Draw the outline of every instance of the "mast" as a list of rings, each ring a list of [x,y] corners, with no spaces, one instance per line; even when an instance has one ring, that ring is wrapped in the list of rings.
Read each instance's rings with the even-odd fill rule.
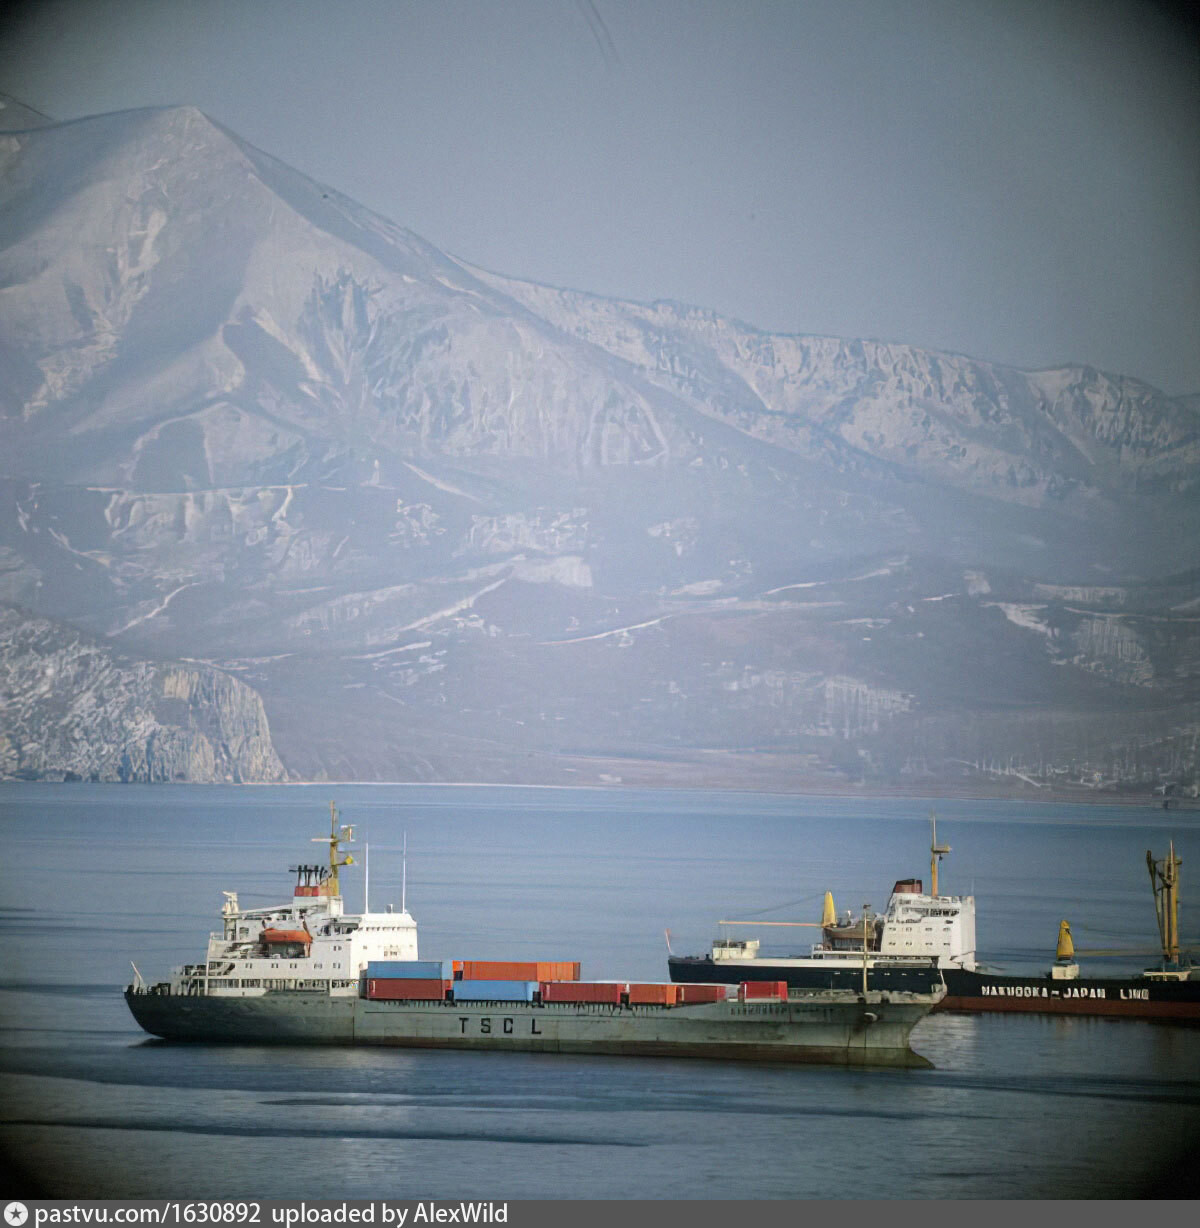
[[[347,853],[344,857],[340,856],[341,844],[353,842],[354,837],[352,825],[338,825],[338,813],[335,802],[330,800],[331,826],[330,836],[312,838],[313,842],[329,844],[329,873],[326,894],[332,897],[340,897],[340,888],[338,871],[341,866],[354,864],[353,858]]]
[[[936,898],[939,894],[938,883],[938,866],[942,857],[951,851],[950,846],[938,846],[936,832],[936,814],[931,810],[930,815],[932,833],[931,846],[931,895]]]
[[[862,993],[865,1001],[868,991],[868,947],[867,930],[870,905],[864,902],[862,914],[862,937],[863,941],[862,954]]]
[[[406,830],[403,834],[402,849],[402,913],[406,913],[406,877],[407,863],[406,858],[407,836]]]
[[[1157,862],[1149,849],[1146,855],[1155,901],[1155,906],[1164,963],[1177,966],[1179,959],[1178,894],[1179,872],[1182,861],[1176,854],[1171,840],[1168,855]]]

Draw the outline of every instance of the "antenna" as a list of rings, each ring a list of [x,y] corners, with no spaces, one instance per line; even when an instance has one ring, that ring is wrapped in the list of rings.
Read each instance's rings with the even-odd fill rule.
[[[868,992],[868,944],[867,931],[870,908],[870,903],[864,903],[862,913],[862,994],[865,1002]]]
[[[403,832],[402,853],[402,913],[406,913],[406,876],[407,864],[406,859],[407,837],[407,832]]]
[[[364,842],[364,915],[369,914],[369,842]]]

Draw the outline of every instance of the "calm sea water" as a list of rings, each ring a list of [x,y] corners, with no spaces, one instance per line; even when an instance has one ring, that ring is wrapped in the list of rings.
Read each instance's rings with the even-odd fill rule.
[[[369,844],[372,907],[401,899],[401,842],[408,833],[408,903],[426,957],[581,958],[585,977],[665,979],[665,929],[677,952],[706,950],[718,917],[818,918],[823,891],[833,890],[838,908],[883,907],[894,878],[928,875],[928,803],[701,793],[392,786],[241,787],[0,786],[3,875],[0,885],[0,1143],[10,1168],[7,1192],[54,1196],[616,1198],[928,1197],[1105,1197],[1144,1192],[1197,1194],[1187,1152],[1200,1137],[1200,1030],[1161,1024],[1078,1019],[931,1016],[914,1032],[914,1047],[936,1063],[933,1071],[877,1072],[689,1061],[370,1050],[168,1045],[138,1031],[119,996],[134,960],[148,980],[199,954],[228,888],[247,906],[283,901],[291,891],[287,865],[320,855],[308,841],[327,830],[329,795]],[[942,890],[977,894],[980,957],[1010,970],[1042,968],[1051,960],[1059,918],[1070,918],[1079,947],[1152,946],[1155,933],[1145,854],[1173,837],[1187,867],[1200,864],[1200,817],[1156,809],[939,801],[939,838],[954,847],[942,870]],[[1184,906],[1184,936],[1200,934],[1197,891]],[[347,907],[361,905],[363,875],[346,873]],[[1095,960],[1102,969],[1141,967],[1147,957]]]

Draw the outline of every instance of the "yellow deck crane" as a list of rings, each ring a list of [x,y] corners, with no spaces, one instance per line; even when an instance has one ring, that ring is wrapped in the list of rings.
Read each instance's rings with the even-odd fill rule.
[[[1176,855],[1172,840],[1166,858],[1156,860],[1148,849],[1146,856],[1155,902],[1155,909],[1161,943],[1163,966],[1161,972],[1148,970],[1147,975],[1168,979],[1188,979],[1191,970],[1181,966],[1179,931],[1179,871],[1183,860]]]

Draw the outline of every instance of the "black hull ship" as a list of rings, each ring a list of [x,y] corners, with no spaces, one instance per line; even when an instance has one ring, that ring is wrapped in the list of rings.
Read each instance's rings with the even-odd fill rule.
[[[945,993],[941,985],[929,993],[792,990],[780,980],[729,985],[580,981],[578,963],[417,959],[416,924],[401,901],[400,912],[346,914],[337,871],[354,860],[340,851],[354,836],[331,809],[328,865],[294,866],[297,877],[292,902],[269,908],[241,909],[235,892],[225,892],[221,931],[210,935],[204,961],[180,966],[168,981],[148,985],[137,973],[124,998],[141,1028],[165,1040],[261,1044],[336,1044],[614,1055],[692,1057],[884,1067],[926,1067],[930,1064],[909,1047],[911,1031]]]
[[[1061,922],[1055,963],[1043,975],[1013,975],[962,969],[948,969],[945,974],[947,994],[941,1005],[942,1010],[1064,1014],[1166,1020],[1200,1023],[1200,976],[1181,952],[1178,921],[1180,860],[1171,843],[1166,857],[1157,861],[1149,850],[1146,856],[1153,892],[1162,954],[1158,966],[1133,975],[1081,976],[1068,921]]]
[[[819,967],[797,960],[757,957],[754,967],[737,967],[711,956],[672,956],[668,958],[669,975],[676,984],[718,983],[737,984],[745,976],[768,981],[784,981],[793,989],[804,990],[860,991],[862,983],[862,962],[819,958]],[[867,972],[869,990],[873,992],[931,993],[945,986],[949,994],[949,982],[933,960],[922,961],[922,966],[889,966],[885,960],[869,959]]]
[[[826,891],[821,922],[719,921],[722,933],[706,955],[682,956],[669,953],[668,964],[672,980],[681,983],[715,981],[730,984],[750,979],[782,980],[797,990],[850,990],[882,992],[931,992],[942,987],[947,968],[975,969],[975,904],[972,896],[941,895],[938,888],[938,865],[950,848],[938,846],[934,819],[931,855],[932,892],[926,894],[921,879],[903,879],[895,882],[884,913],[874,917],[865,905],[858,919],[847,913],[838,919],[831,894]],[[761,933],[808,928],[820,931],[816,940],[807,951],[779,956],[761,955],[761,939],[734,937],[744,927]]]
[[[945,975],[947,994],[937,1009],[968,1012],[1002,1012],[1100,1016],[1168,1020],[1200,1023],[1200,980],[1158,979],[1153,973],[1130,976],[1081,977],[1071,980],[1055,979],[1051,973],[1027,976],[950,970]]]
[[[905,879],[895,883],[885,913],[873,918],[865,907],[861,917],[836,920],[828,892],[822,922],[719,922],[726,936],[714,942],[708,955],[668,957],[671,980],[683,984],[703,982],[739,983],[755,979],[784,981],[795,990],[923,992],[944,984],[946,992],[936,1011],[1035,1013],[1200,1022],[1200,977],[1181,953],[1178,923],[1178,885],[1181,862],[1172,844],[1166,858],[1157,860],[1147,852],[1162,951],[1159,965],[1133,975],[1080,976],[1068,922],[1061,922],[1055,964],[1043,973],[1015,974],[981,969],[976,965],[974,897],[940,895],[937,867],[950,848],[938,845],[935,822],[931,850],[931,892],[926,894],[921,879]],[[733,927],[773,926],[810,926],[821,931],[819,940],[806,952],[785,956],[760,955],[760,940],[729,937]]]

